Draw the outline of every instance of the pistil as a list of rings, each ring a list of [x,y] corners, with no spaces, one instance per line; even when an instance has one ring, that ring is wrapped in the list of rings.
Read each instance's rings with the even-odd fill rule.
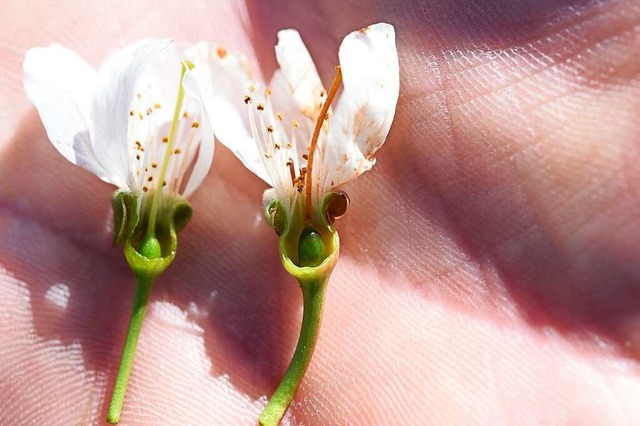
[[[312,201],[311,197],[313,177],[313,165],[314,157],[321,129],[328,113],[329,108],[342,82],[342,77],[341,68],[339,65],[335,67],[335,76],[319,115],[317,118],[309,149],[307,168],[307,177],[305,181],[305,214],[307,222],[311,223],[312,207]]]
[[[153,195],[152,204],[145,239],[155,239],[155,227],[157,219],[158,211],[161,199],[162,187],[168,169],[169,161],[173,151],[180,115],[184,99],[183,79],[186,71],[186,67],[191,65],[183,63],[182,66],[177,97],[173,119],[171,125],[164,156],[161,166],[156,184],[156,189]]]

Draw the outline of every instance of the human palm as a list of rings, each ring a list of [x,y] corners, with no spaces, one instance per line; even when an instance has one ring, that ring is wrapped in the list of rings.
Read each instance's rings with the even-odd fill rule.
[[[26,48],[59,41],[97,64],[113,48],[140,37],[169,35],[187,41],[207,39],[241,51],[268,77],[274,68],[275,31],[290,26],[301,32],[327,85],[337,62],[337,46],[345,33],[380,20],[396,26],[402,86],[395,122],[375,168],[345,188],[353,204],[337,225],[341,238],[341,256],[329,285],[322,329],[314,358],[286,420],[294,424],[629,424],[640,422],[640,192],[640,83],[640,2],[635,0],[538,2],[533,0],[353,2],[333,1],[306,3],[282,1],[197,4],[178,2],[91,2],[90,7],[70,1],[35,9],[36,2],[5,3],[1,23],[0,126],[4,133],[0,150],[0,424],[83,424],[103,422],[117,368],[133,296],[133,278],[120,249],[111,248],[111,187],[57,155],[21,89],[21,64]],[[296,343],[302,311],[300,291],[278,260],[277,237],[261,218],[261,195],[266,186],[219,144],[210,175],[192,199],[194,219],[180,235],[175,263],[159,278],[141,337],[121,419],[122,424],[252,424],[285,371]]]

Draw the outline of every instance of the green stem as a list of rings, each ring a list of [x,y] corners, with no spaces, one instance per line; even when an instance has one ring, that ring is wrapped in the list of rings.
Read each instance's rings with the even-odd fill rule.
[[[322,316],[327,281],[329,276],[307,282],[300,282],[303,295],[303,316],[300,335],[294,355],[282,381],[261,414],[259,420],[261,426],[274,426],[279,425],[289,406],[302,380],[309,365],[317,342]]]
[[[152,289],[155,278],[136,274],[136,280],[135,297],[126,340],[123,351],[120,365],[114,387],[110,404],[107,415],[107,421],[111,424],[117,424],[121,413],[128,381],[132,368],[138,340],[147,308],[150,294]]]

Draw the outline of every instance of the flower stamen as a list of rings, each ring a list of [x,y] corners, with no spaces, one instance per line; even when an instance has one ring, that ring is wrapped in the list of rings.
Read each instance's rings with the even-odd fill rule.
[[[328,110],[342,82],[342,77],[341,68],[339,65],[335,67],[335,76],[328,93],[327,97],[317,118],[314,130],[309,148],[307,168],[307,173],[308,177],[305,181],[305,212],[307,221],[311,222],[311,205],[312,177],[314,154],[316,149],[321,128],[328,113]]]
[[[291,180],[292,182],[292,186],[295,187],[296,183],[296,176],[294,164],[292,159],[290,157],[286,163],[287,167],[288,166],[290,173]]]

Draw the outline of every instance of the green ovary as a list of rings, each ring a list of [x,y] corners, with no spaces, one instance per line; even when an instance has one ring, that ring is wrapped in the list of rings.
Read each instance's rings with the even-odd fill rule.
[[[324,242],[320,234],[312,228],[307,228],[301,234],[298,247],[298,254],[299,266],[306,267],[315,267],[321,264],[327,256],[326,247]]]

